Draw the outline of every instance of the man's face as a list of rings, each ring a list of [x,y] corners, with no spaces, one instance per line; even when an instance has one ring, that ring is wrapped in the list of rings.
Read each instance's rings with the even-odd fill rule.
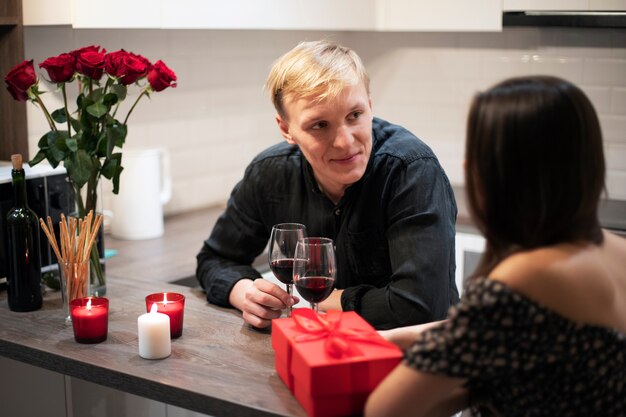
[[[287,142],[298,146],[312,167],[317,181],[325,193],[337,202],[347,187],[356,182],[363,176],[370,156],[372,145],[372,112],[370,98],[364,86],[360,82],[358,85],[345,87],[341,94],[333,99],[320,102],[310,98],[298,98],[286,97],[283,104],[285,117],[278,115],[276,119],[282,134]]]

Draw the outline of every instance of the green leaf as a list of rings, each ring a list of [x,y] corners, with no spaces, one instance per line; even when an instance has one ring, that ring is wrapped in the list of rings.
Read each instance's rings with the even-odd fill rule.
[[[78,149],[78,142],[76,136],[74,136],[74,137],[66,139],[65,143],[69,151],[70,150],[72,152],[76,152]]]
[[[120,166],[116,171],[112,179],[112,183],[113,187],[112,191],[115,195],[119,193],[119,186],[120,176],[124,168]]]
[[[98,102],[87,107],[86,110],[89,114],[97,118],[99,118],[103,116],[108,113],[108,108],[104,105],[102,103]]]
[[[82,127],[79,121],[80,120],[78,120],[74,118],[70,118],[70,122],[72,127],[74,130],[74,131],[78,132],[82,130]]]
[[[89,96],[90,99],[95,102],[101,101],[101,100],[103,96],[103,89],[101,88],[97,88],[99,89],[94,89]]]
[[[99,136],[91,134],[87,131],[83,131],[83,133],[78,143],[78,147],[85,150],[89,154],[96,154],[98,150]]]
[[[52,112],[51,116],[55,122],[60,123],[66,123],[67,119],[65,108],[61,108]]]
[[[66,155],[64,151],[67,148],[65,144],[65,139],[67,136],[66,132],[51,131],[47,134],[48,142],[48,148],[46,153],[49,161],[52,165],[56,166],[60,162],[64,160]]]
[[[112,86],[111,91],[118,96],[118,100],[121,102],[122,101],[126,98],[127,92],[127,87],[122,84],[116,84]]]
[[[98,140],[96,148],[98,157],[106,157],[107,155],[107,147],[106,132],[102,132],[99,136],[98,134]]]
[[[122,124],[117,121],[115,121],[112,125],[108,126],[106,130],[109,143],[110,143],[111,149],[115,146],[120,147],[120,148],[124,145],[127,134],[127,126]]]
[[[46,153],[46,158],[50,164],[52,168],[56,168],[59,165],[60,161],[61,160],[57,160],[52,157],[51,157],[49,148],[45,151]]]
[[[109,108],[114,105],[118,102],[118,97],[116,94],[112,93],[107,93],[103,98],[103,104]]]
[[[46,158],[46,155],[44,151],[42,150],[40,150],[30,162],[29,160],[29,166],[34,166]]]
[[[48,134],[51,132],[48,132],[41,137],[38,143],[38,148],[44,150],[48,148]]]
[[[80,188],[86,184],[92,174],[92,170],[97,169],[94,165],[92,159],[85,150],[80,149],[64,161],[65,167],[67,169],[70,180]]]
[[[110,157],[106,159],[102,167],[102,172],[101,170],[103,176],[108,179],[112,179],[121,167],[121,163],[122,155],[121,153],[114,153]]]

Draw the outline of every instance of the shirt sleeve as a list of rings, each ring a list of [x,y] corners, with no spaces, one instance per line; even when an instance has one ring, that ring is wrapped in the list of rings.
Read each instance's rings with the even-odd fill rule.
[[[263,250],[268,240],[268,233],[262,222],[253,216],[256,211],[252,209],[255,205],[255,188],[253,182],[254,174],[249,166],[242,181],[235,186],[227,204],[227,208],[217,221],[208,239],[204,241],[203,247],[197,256],[197,263],[196,276],[206,293],[207,299],[210,303],[225,307],[230,307],[229,296],[232,289],[236,282],[244,278],[256,279],[261,277],[260,273],[250,265]]]
[[[392,274],[386,286],[359,285],[345,289],[342,295],[343,310],[355,310],[378,329],[384,329],[428,322],[445,318],[449,307],[458,302],[458,292],[455,282],[455,261],[454,254],[455,224],[457,211],[454,196],[448,180],[435,157],[423,157],[390,171],[389,176],[394,183],[383,198],[388,198],[388,225],[386,230]]]

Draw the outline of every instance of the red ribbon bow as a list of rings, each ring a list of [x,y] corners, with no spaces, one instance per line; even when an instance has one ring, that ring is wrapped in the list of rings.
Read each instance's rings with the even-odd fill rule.
[[[344,356],[352,357],[359,356],[362,354],[354,342],[369,343],[385,346],[395,347],[395,345],[380,337],[376,331],[367,329],[359,329],[341,328],[342,311],[330,310],[325,315],[321,315],[310,309],[302,308],[293,310],[292,317],[299,328],[306,333],[295,337],[294,342],[303,342],[324,339],[324,348],[326,353],[330,356],[338,359]]]

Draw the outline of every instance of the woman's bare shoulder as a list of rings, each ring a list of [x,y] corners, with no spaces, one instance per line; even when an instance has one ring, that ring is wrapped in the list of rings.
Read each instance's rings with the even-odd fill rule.
[[[626,240],[611,234],[605,234],[604,243],[600,246],[589,243],[581,244],[562,244],[513,254],[498,264],[490,274],[488,278],[504,282],[508,286],[564,316],[577,322],[604,325],[622,328],[626,325],[620,318],[626,301]]]

